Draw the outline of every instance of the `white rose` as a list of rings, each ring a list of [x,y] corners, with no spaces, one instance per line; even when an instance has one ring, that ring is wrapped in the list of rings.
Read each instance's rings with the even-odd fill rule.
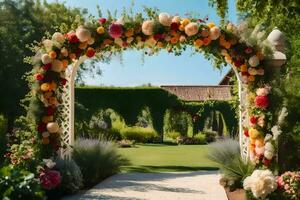
[[[52,40],[47,39],[43,41],[43,44],[47,52],[51,51],[54,44]]]
[[[95,40],[95,39],[91,37],[87,42],[88,45],[90,45],[94,44]]]
[[[59,32],[55,32],[52,36],[52,40],[57,41],[55,42],[63,43],[65,39],[62,33]]]
[[[171,16],[167,13],[160,13],[159,16],[159,21],[162,25],[166,26],[170,26],[172,22],[172,16]]]
[[[211,28],[210,31],[210,38],[213,40],[215,40],[219,38],[221,34],[221,30],[219,29],[220,28],[215,26]]]
[[[197,23],[193,22],[189,23],[189,24],[185,26],[185,32],[187,36],[192,36],[198,33],[199,27],[199,25]]]
[[[254,68],[249,68],[248,71],[249,74],[255,76],[253,75],[257,75],[257,70]]]
[[[48,64],[52,62],[52,60],[48,54],[43,54],[41,58],[42,63],[44,64]]]
[[[255,55],[251,57],[250,57],[248,61],[248,62],[251,67],[255,67],[259,65],[259,58]]]
[[[86,29],[81,26],[77,28],[76,31],[76,35],[80,41],[80,42],[84,42],[88,41],[91,37],[91,35],[90,31]]]
[[[146,20],[148,21],[144,21],[142,25],[142,32],[146,35],[151,35],[153,34],[153,30],[154,22],[150,20]]]
[[[180,18],[179,16],[174,16],[172,20],[172,23],[178,23],[179,24],[181,19]]]
[[[270,92],[268,88],[259,88],[256,90],[256,94],[259,96],[267,96],[269,93]]]
[[[271,160],[273,158],[274,154],[273,152],[269,151],[265,151],[264,153],[264,157],[268,159],[269,160]]]

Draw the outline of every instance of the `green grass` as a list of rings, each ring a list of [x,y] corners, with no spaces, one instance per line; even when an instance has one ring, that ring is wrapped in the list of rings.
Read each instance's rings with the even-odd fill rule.
[[[176,146],[178,145],[155,144],[139,144],[134,147],[130,148],[120,148],[119,150],[122,155],[129,159],[131,166],[123,167],[122,171],[125,172],[175,172],[186,171],[209,170],[216,170],[218,169],[216,164],[207,159],[208,145],[184,145]]]

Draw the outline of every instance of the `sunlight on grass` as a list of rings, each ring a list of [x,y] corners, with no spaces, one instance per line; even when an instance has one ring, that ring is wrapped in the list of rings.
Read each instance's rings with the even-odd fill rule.
[[[125,172],[173,172],[186,171],[209,170],[216,170],[218,169],[216,164],[207,159],[208,145],[183,145],[179,146],[175,145],[153,144],[139,144],[132,148],[120,148],[119,150],[122,155],[129,159],[132,165],[124,167],[122,171]]]

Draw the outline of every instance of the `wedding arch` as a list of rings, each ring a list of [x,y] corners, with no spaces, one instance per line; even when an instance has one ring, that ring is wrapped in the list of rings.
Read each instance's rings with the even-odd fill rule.
[[[83,24],[78,24],[77,28],[66,33],[56,32],[50,37],[45,39],[35,47],[36,54],[32,60],[33,68],[30,81],[35,110],[30,110],[34,116],[37,133],[35,142],[42,153],[42,158],[48,159],[59,152],[64,156],[71,152],[74,141],[74,81],[78,67],[86,60],[96,56],[100,59],[109,54],[119,53],[128,49],[147,50],[154,53],[163,49],[178,55],[188,47],[192,47],[195,52],[203,53],[207,58],[212,58],[218,64],[226,63],[231,65],[237,78],[239,87],[239,138],[242,158],[245,160],[250,159],[254,164],[267,166],[276,162],[277,152],[276,148],[277,142],[277,135],[270,129],[276,125],[269,108],[273,106],[270,83],[285,62],[285,57],[283,45],[283,37],[280,31],[275,29],[269,34],[266,40],[262,40],[264,35],[262,30],[257,26],[254,30],[247,27],[247,23],[236,26],[230,23],[225,26],[219,27],[213,23],[207,23],[203,20],[183,18],[165,13],[158,14],[151,12],[146,20],[139,14],[133,17],[125,15],[118,19],[112,17],[102,18]]]

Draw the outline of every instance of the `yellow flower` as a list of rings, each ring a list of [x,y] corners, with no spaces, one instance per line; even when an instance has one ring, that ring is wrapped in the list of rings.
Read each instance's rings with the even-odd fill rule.
[[[250,128],[249,131],[249,135],[251,139],[255,139],[259,137],[260,136],[260,132],[256,129],[254,128]]]
[[[46,83],[43,83],[40,87],[42,91],[46,92],[49,91],[50,88],[50,84]]]
[[[207,25],[210,29],[211,28],[215,26],[215,24],[211,22],[212,23],[208,23]]]
[[[181,21],[181,25],[185,26],[190,23],[190,20],[186,18]]]
[[[247,66],[244,64],[240,66],[241,73],[242,72],[247,72],[248,70],[247,71]]]
[[[181,24],[179,27],[180,32],[181,31],[184,31],[185,30],[185,26]]]
[[[128,36],[128,38],[133,36],[134,34],[134,30],[135,29],[131,28],[127,30],[126,30],[125,35],[127,38]]]
[[[101,26],[97,28],[97,33],[100,34],[100,35],[105,33],[105,28],[102,26]]]
[[[198,39],[194,41],[194,45],[199,48],[203,45],[203,41],[200,39]]]

